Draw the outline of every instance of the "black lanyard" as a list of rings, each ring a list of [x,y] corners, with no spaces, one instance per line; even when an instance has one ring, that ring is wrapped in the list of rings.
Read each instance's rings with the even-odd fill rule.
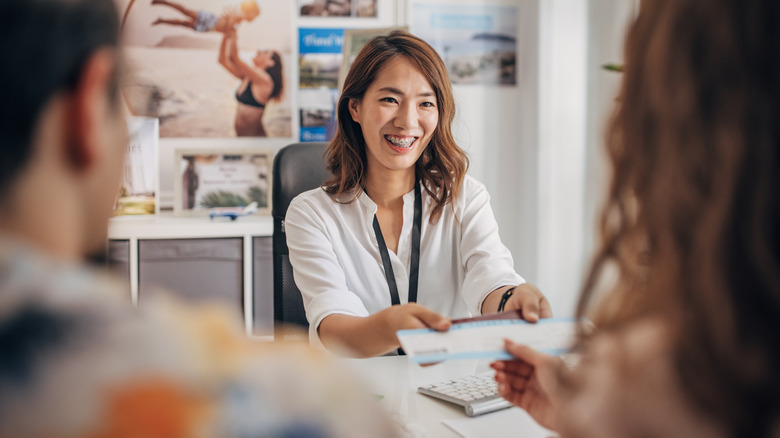
[[[421,191],[419,183],[415,183],[414,192],[415,196],[414,205],[414,217],[412,235],[412,249],[410,266],[409,285],[408,302],[416,302],[417,298],[419,264],[422,215],[422,204]],[[398,305],[400,302],[397,285],[390,259],[388,250],[379,225],[376,214],[373,221],[373,226],[377,240],[384,269],[386,279],[390,293],[392,305]]]

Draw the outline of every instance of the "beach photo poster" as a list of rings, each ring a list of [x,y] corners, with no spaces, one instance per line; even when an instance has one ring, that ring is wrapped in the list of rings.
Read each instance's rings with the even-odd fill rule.
[[[285,91],[292,82],[292,23],[296,9],[288,1],[268,0],[116,0],[122,20],[122,37],[125,45],[129,74],[129,79],[123,93],[132,114],[160,119],[160,137],[228,138],[233,137],[292,137],[292,100]]]
[[[344,18],[349,17],[372,18],[376,18],[378,14],[377,7],[378,0],[297,0],[298,4],[299,17],[340,17]]]
[[[223,207],[243,207],[255,202],[258,208],[257,214],[269,215],[271,206],[270,187],[273,153],[269,150],[240,148],[227,150],[223,148],[211,151],[202,149],[175,149],[175,161],[178,165],[174,194],[174,213],[178,215],[207,215],[211,209]]]
[[[122,181],[114,212],[115,216],[153,215],[159,212],[158,161],[159,124],[158,119],[154,118],[132,116],[127,118],[128,136]]]
[[[444,61],[453,84],[516,85],[517,69],[517,52],[518,14],[516,6],[481,5],[453,5],[415,2],[411,5],[410,14],[411,32],[423,38],[435,48]]]
[[[340,69],[342,65],[342,48],[344,40],[344,30],[335,28],[300,28],[299,33],[299,88],[298,93],[300,121],[300,138],[302,142],[315,142],[329,141],[334,135],[336,128],[336,105],[340,94],[339,87]]]

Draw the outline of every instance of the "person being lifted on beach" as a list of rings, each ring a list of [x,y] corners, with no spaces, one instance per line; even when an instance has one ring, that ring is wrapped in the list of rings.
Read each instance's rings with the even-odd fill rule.
[[[190,9],[176,2],[165,0],[152,0],[151,5],[162,5],[170,7],[177,10],[187,17],[184,19],[176,19],[158,18],[152,25],[165,24],[190,28],[198,32],[204,32],[215,31],[224,33],[234,28],[243,21],[252,21],[260,15],[260,9],[255,0],[245,0],[241,2],[240,9],[231,8],[227,10],[219,16],[209,11]]]

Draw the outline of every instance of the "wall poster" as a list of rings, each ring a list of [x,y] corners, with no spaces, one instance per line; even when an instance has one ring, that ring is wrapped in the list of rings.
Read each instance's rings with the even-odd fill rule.
[[[123,92],[134,115],[160,118],[160,137],[292,137],[292,100],[286,92],[292,81],[291,56],[293,8],[287,1],[269,0],[116,0],[123,20],[123,34],[131,79]]]
[[[518,12],[516,6],[462,5],[412,3],[410,11],[411,32],[428,41],[438,52],[447,66],[452,84],[516,85]]]

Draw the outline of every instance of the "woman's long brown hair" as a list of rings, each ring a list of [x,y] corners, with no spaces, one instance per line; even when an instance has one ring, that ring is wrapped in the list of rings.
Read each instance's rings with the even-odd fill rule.
[[[401,31],[395,31],[388,34],[371,39],[358,54],[348,73],[337,107],[337,131],[326,151],[327,166],[333,175],[324,185],[325,191],[335,199],[344,192],[356,195],[364,186],[367,168],[366,147],[361,128],[351,117],[348,104],[351,99],[361,100],[383,66],[393,59],[402,56],[410,60],[427,79],[435,93],[438,110],[438,122],[429,144],[415,165],[416,175],[423,182],[423,186],[434,201],[430,222],[435,223],[445,206],[457,197],[468,167],[468,159],[464,151],[457,146],[450,129],[456,112],[450,83],[445,65],[433,48],[420,38]]]
[[[578,312],[592,316],[603,331],[647,315],[659,316],[669,324],[678,379],[701,411],[726,424],[733,436],[767,436],[780,411],[780,155],[780,3],[775,0],[645,0],[626,41],[624,78],[618,104],[607,132],[607,148],[614,172],[601,219],[602,241],[585,284]],[[611,273],[617,272],[616,281],[596,306],[596,288]]]

